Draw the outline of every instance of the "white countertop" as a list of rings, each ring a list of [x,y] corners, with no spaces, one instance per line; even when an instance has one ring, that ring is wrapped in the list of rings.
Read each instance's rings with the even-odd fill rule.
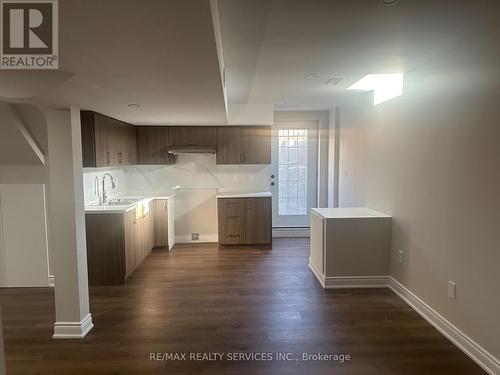
[[[390,218],[391,216],[381,212],[365,207],[343,207],[339,208],[311,208],[311,211],[321,217],[326,219],[335,218]]]
[[[272,197],[272,193],[268,191],[219,191],[216,196],[218,198],[240,198],[261,197]]]
[[[134,203],[127,205],[105,205],[91,204],[85,206],[85,213],[123,213],[128,212],[140,206],[143,206],[153,200],[160,199],[165,199],[167,200],[173,198],[176,194],[170,194],[161,196],[161,195],[146,196],[136,197],[138,196],[130,197],[115,197],[109,199],[124,198],[136,198],[141,200]]]

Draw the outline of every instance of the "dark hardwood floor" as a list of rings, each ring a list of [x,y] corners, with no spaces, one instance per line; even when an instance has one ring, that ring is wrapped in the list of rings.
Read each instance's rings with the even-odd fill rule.
[[[275,239],[273,250],[228,247],[219,250],[216,245],[177,246],[173,252],[154,251],[130,278],[125,286],[91,287],[91,309],[96,327],[84,340],[53,340],[54,304],[52,289],[0,289],[0,301],[3,311],[7,374],[286,374],[353,374],[408,375],[445,374],[462,375],[485,374],[478,366],[390,291],[385,289],[359,290],[323,290],[308,269],[308,241],[304,239]],[[351,359],[342,363],[331,361],[228,361],[150,361],[150,352],[245,352],[337,353],[350,355]]]

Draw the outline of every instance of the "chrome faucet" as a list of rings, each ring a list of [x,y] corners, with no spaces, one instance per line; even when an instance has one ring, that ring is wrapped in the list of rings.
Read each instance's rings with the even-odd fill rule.
[[[109,176],[111,180],[112,188],[113,189],[115,189],[116,185],[115,184],[114,179],[112,175],[108,173],[105,173],[102,178],[102,204],[106,204],[107,202],[107,195],[105,185],[105,181],[107,176]]]

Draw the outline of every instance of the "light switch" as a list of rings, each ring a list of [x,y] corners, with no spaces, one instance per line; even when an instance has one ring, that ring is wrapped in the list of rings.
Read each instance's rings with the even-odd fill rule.
[[[449,298],[454,300],[455,299],[456,289],[456,284],[454,282],[450,281],[449,280],[448,289],[448,296]]]

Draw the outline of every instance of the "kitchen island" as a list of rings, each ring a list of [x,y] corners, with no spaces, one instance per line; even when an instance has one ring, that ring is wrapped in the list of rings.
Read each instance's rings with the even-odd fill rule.
[[[391,216],[365,207],[356,207],[352,208],[312,208],[310,215],[310,250],[309,267],[324,288],[382,287],[386,285],[388,280],[390,262]]]

